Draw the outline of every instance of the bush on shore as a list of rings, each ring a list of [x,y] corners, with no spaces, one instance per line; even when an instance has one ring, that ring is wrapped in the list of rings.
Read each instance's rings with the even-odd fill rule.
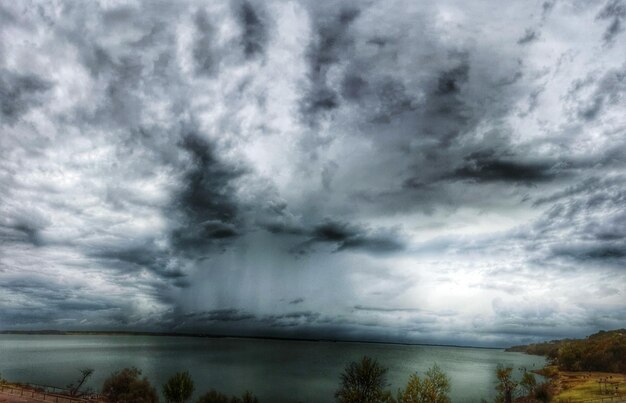
[[[449,393],[450,383],[446,374],[436,365],[428,370],[423,380],[416,374],[411,375],[405,388],[398,390],[397,399],[393,398],[392,393],[387,389],[387,368],[381,365],[370,357],[363,357],[360,361],[349,363],[340,376],[341,384],[335,395],[336,399],[340,403],[450,403]]]
[[[141,372],[138,368],[125,368],[121,371],[115,372],[108,377],[103,383],[102,393],[110,403],[158,403],[158,397],[155,389],[150,383],[146,377],[140,378]]]
[[[371,403],[388,402],[392,401],[391,393],[384,388],[387,386],[387,369],[370,357],[365,356],[358,362],[352,362],[347,365],[340,377],[340,388],[336,391],[335,396],[338,402],[343,403]]]
[[[249,392],[246,392],[241,398],[234,396],[230,397],[224,394],[213,389],[212,389],[203,395],[198,399],[197,403],[259,403],[258,398]]]
[[[194,383],[188,371],[179,372],[174,375],[163,385],[162,390],[167,402],[170,403],[183,403],[190,399],[194,390]]]
[[[403,390],[399,390],[397,400],[398,403],[450,403],[451,401],[448,395],[450,388],[450,383],[446,374],[435,364],[434,366],[427,371],[426,376],[422,381],[416,373],[410,376],[407,386]]]

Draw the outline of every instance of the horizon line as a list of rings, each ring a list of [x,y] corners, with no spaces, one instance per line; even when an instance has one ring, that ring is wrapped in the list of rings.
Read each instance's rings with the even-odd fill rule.
[[[0,335],[6,334],[39,335],[57,335],[61,336],[84,335],[108,335],[112,336],[117,335],[140,336],[167,337],[219,338],[231,338],[286,341],[307,342],[359,343],[370,344],[380,344],[418,346],[468,348],[500,350],[505,350],[515,346],[503,347],[494,347],[469,345],[416,342],[382,341],[378,340],[353,340],[347,339],[292,337],[268,336],[252,336],[225,334],[225,335],[206,333],[159,332],[153,331],[101,330],[68,330],[46,329],[41,329],[37,330],[0,330]]]

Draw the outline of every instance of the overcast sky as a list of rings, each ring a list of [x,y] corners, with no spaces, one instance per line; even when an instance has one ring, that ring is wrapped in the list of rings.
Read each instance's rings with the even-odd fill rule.
[[[231,1],[11,1],[0,5],[0,329],[116,329],[498,345],[574,336],[626,326],[626,1],[508,1],[389,1]]]

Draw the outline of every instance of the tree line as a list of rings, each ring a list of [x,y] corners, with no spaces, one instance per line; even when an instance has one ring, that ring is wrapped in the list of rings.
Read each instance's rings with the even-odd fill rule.
[[[626,328],[609,331],[601,331],[582,339],[566,339],[513,347],[507,350],[525,352],[529,354],[545,356],[562,370],[569,371],[592,371],[621,373],[626,374]]]
[[[339,386],[334,395],[336,402],[341,403],[450,403],[450,379],[435,363],[421,378],[417,373],[411,374],[406,385],[394,391],[390,390],[387,378],[388,369],[373,358],[365,356],[359,360],[348,363],[339,377]],[[103,383],[101,394],[109,403],[159,403],[159,395],[156,389],[139,369],[133,367],[114,372]],[[513,368],[499,366],[496,371],[497,383],[495,387],[497,392],[495,403],[511,403],[521,398],[523,402],[549,402],[552,398],[549,383],[538,383],[534,375],[524,370],[520,382],[513,380]],[[195,391],[195,384],[189,372],[183,371],[175,374],[162,385],[161,392],[167,403],[185,403],[190,401]],[[210,389],[196,399],[196,403],[259,403],[259,399],[251,392],[246,392],[240,396],[230,396],[214,389]],[[80,379],[67,387],[72,396],[80,396],[91,392],[86,389],[81,391],[82,387],[93,373],[92,369],[82,369]]]

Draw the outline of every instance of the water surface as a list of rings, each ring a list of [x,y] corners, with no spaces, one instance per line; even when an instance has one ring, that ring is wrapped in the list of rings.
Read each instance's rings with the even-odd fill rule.
[[[139,367],[160,392],[160,385],[177,371],[189,370],[196,384],[195,397],[211,388],[230,394],[240,394],[247,390],[252,391],[263,402],[331,402],[339,381],[339,375],[347,363],[368,354],[390,369],[388,375],[391,390],[395,391],[406,383],[410,374],[416,372],[421,375],[436,362],[448,375],[451,381],[451,397],[454,402],[479,402],[482,397],[493,401],[496,364],[533,369],[543,367],[544,358],[490,349],[384,344],[263,340],[257,339],[171,337],[155,336],[112,336],[0,335],[0,374],[11,381],[28,382],[62,387],[74,381],[79,374],[78,369],[86,367],[94,368],[95,372],[89,386],[97,390],[101,387],[103,380],[113,371],[132,366]]]

